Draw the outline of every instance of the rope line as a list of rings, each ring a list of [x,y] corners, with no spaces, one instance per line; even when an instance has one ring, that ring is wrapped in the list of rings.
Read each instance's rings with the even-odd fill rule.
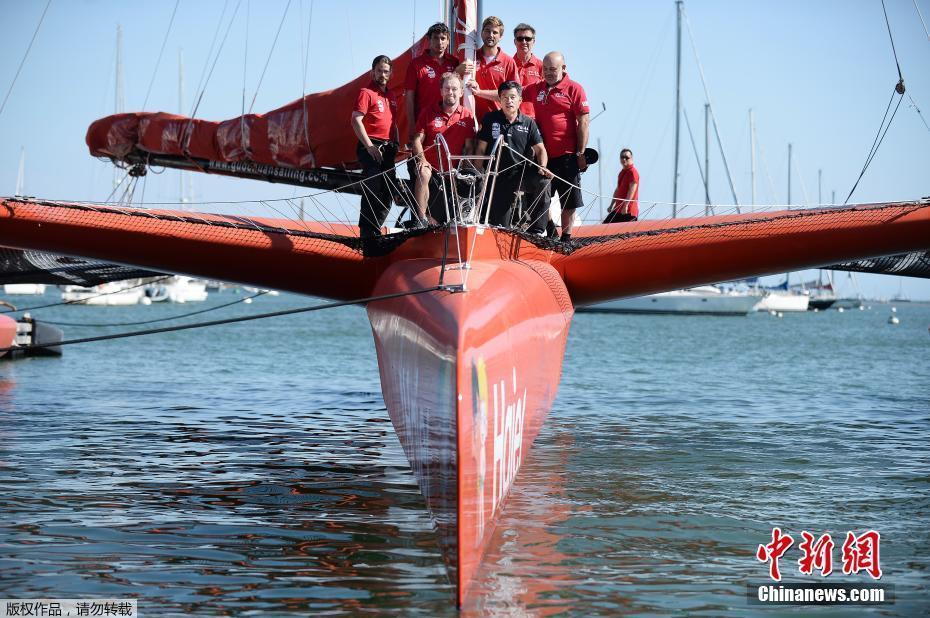
[[[288,0],[271,47],[266,63],[262,72],[249,108],[249,113],[251,113],[255,103],[268,67],[277,43],[280,33],[285,21],[289,8],[291,4],[291,0]]]
[[[210,312],[250,300],[259,297],[268,293],[268,291],[261,291],[257,293],[237,300],[212,307],[178,315],[142,321],[128,322],[102,323],[77,323],[54,321],[44,319],[39,321],[46,323],[58,326],[83,327],[101,327],[124,326],[134,326],[186,318],[192,316]]]
[[[28,46],[22,58],[15,74],[2,103],[0,106],[0,115],[2,113],[23,67],[43,22],[52,0],[48,0]]]
[[[168,27],[164,37],[149,86],[142,107],[143,111],[145,109],[156,77],[167,41],[176,15],[180,0],[177,0],[170,18]]]
[[[197,323],[150,329],[60,341],[60,342],[0,348],[0,352],[7,352],[13,350],[26,350],[111,340],[171,332],[194,329],[289,315],[339,307],[356,305],[437,291],[452,291],[457,288],[453,286],[436,286],[419,290],[369,297],[348,301],[342,301],[253,315]]]

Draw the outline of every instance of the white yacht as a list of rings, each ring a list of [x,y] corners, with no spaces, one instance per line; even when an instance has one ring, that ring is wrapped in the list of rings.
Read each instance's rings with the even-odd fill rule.
[[[128,287],[136,282],[129,281],[127,282],[109,282],[92,287],[66,286],[62,293],[62,300],[69,303],[99,306],[121,306],[138,304],[144,295],[143,289],[139,287]]]
[[[762,292],[750,291],[725,290],[715,286],[699,286],[686,289],[604,302],[579,308],[580,312],[637,313],[646,314],[725,315],[731,316],[746,315],[762,300]]]
[[[15,284],[3,284],[3,293],[9,295],[41,295],[45,293],[46,288],[46,284],[20,283]]]
[[[755,308],[756,311],[779,312],[805,312],[809,309],[810,297],[808,291],[785,290],[769,290]]]

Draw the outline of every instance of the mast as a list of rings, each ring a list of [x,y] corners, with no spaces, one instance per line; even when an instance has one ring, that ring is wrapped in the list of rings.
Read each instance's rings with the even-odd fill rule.
[[[755,125],[754,120],[753,111],[750,107],[749,111],[750,133],[750,148],[751,168],[750,172],[751,176],[751,204],[754,206],[756,202],[756,197],[755,174],[756,173],[755,144],[756,137],[755,132]]]
[[[791,180],[792,158],[792,145],[790,142],[788,145],[788,161],[787,194],[787,205],[790,206],[792,198],[791,191]]]
[[[15,195],[18,196],[25,196],[24,185],[24,169],[25,151],[24,147],[21,147],[21,153],[17,177]]]
[[[123,70],[122,59],[122,31],[121,26],[117,23],[116,40],[116,55],[115,78],[115,90],[114,109],[116,114],[123,113],[125,105],[124,96]],[[120,185],[119,168],[114,167],[113,174],[113,186],[115,190]]]
[[[603,165],[598,164],[598,196],[599,218],[602,222],[604,219],[603,199],[602,176]],[[598,153],[603,152],[601,148],[601,138],[597,137],[597,147]]]
[[[709,176],[709,108],[709,104],[705,103],[705,157],[704,166],[705,204],[705,216],[709,216],[710,212]]]
[[[179,114],[184,114],[184,76],[183,51],[179,48],[178,55],[178,104]],[[181,209],[184,209],[189,200],[185,188],[185,174],[183,170],[179,170],[179,192]]]
[[[683,0],[676,0],[677,26],[676,51],[676,93],[675,116],[675,144],[674,151],[672,215],[673,218],[677,216],[678,188],[679,168],[680,122],[681,94],[681,32],[682,10]]]
[[[818,205],[823,205],[822,194],[822,169],[818,169]]]

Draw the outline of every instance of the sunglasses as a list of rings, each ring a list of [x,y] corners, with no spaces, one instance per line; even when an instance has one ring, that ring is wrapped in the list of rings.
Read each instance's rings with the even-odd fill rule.
[[[515,40],[519,42],[530,42],[534,40],[534,37],[531,37],[522,36],[518,37],[515,37]]]
[[[622,161],[623,160],[628,160],[632,157],[628,156],[625,155],[620,157]]]

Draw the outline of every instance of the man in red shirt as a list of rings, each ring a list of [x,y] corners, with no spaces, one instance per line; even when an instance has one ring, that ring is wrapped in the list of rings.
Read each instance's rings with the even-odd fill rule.
[[[549,155],[548,169],[555,175],[551,185],[551,191],[558,194],[562,207],[561,221],[562,225],[561,241],[570,241],[575,210],[583,205],[580,187],[580,173],[588,168],[583,154],[588,141],[589,107],[587,97],[582,87],[567,76],[564,57],[561,52],[555,51],[547,54],[543,60],[544,79],[527,87],[522,98],[533,103],[536,121],[543,135],[546,149]]]
[[[459,63],[455,57],[448,53],[450,34],[448,27],[442,23],[435,23],[428,29],[426,35],[429,40],[429,48],[413,60],[409,66],[405,78],[405,103],[408,122],[408,143],[412,142],[416,121],[422,111],[440,102],[440,80],[442,75],[455,70]]]
[[[525,23],[519,23],[514,30],[514,41],[516,52],[513,58],[516,66],[519,79],[517,80],[524,89],[528,86],[543,79],[542,60],[535,56],[532,52],[534,46],[536,30],[530,25]],[[533,118],[535,113],[532,101],[524,100],[520,108],[520,112]]]
[[[475,95],[475,115],[480,121],[487,113],[501,108],[497,100],[499,86],[507,81],[518,81],[519,77],[514,59],[505,53],[499,45],[504,29],[504,24],[498,17],[490,16],[482,22],[481,36],[483,41],[483,46],[477,53],[477,64],[474,74],[474,79],[468,84]],[[464,66],[466,74],[471,67],[467,62]]]
[[[640,176],[633,163],[633,155],[631,150],[625,148],[620,152],[621,168],[609,212],[603,223],[614,223],[638,220],[638,195]]]
[[[392,204],[391,185],[396,186],[394,163],[399,141],[398,130],[396,125],[397,101],[387,88],[392,72],[392,60],[384,55],[379,55],[372,61],[372,81],[361,89],[351,115],[351,125],[358,139],[357,154],[364,176],[359,223],[360,237],[365,238],[378,235]]]
[[[412,145],[417,165],[417,171],[414,193],[421,222],[427,218],[427,198],[433,194],[429,202],[429,222],[434,225],[447,220],[446,205],[439,202],[439,197],[443,191],[448,196],[452,195],[448,172],[453,164],[448,157],[472,152],[475,133],[475,122],[473,114],[461,105],[463,89],[460,77],[452,71],[441,76],[441,103],[422,111],[417,121]],[[436,143],[439,135],[443,136],[443,142]],[[437,176],[442,173],[442,186]]]

